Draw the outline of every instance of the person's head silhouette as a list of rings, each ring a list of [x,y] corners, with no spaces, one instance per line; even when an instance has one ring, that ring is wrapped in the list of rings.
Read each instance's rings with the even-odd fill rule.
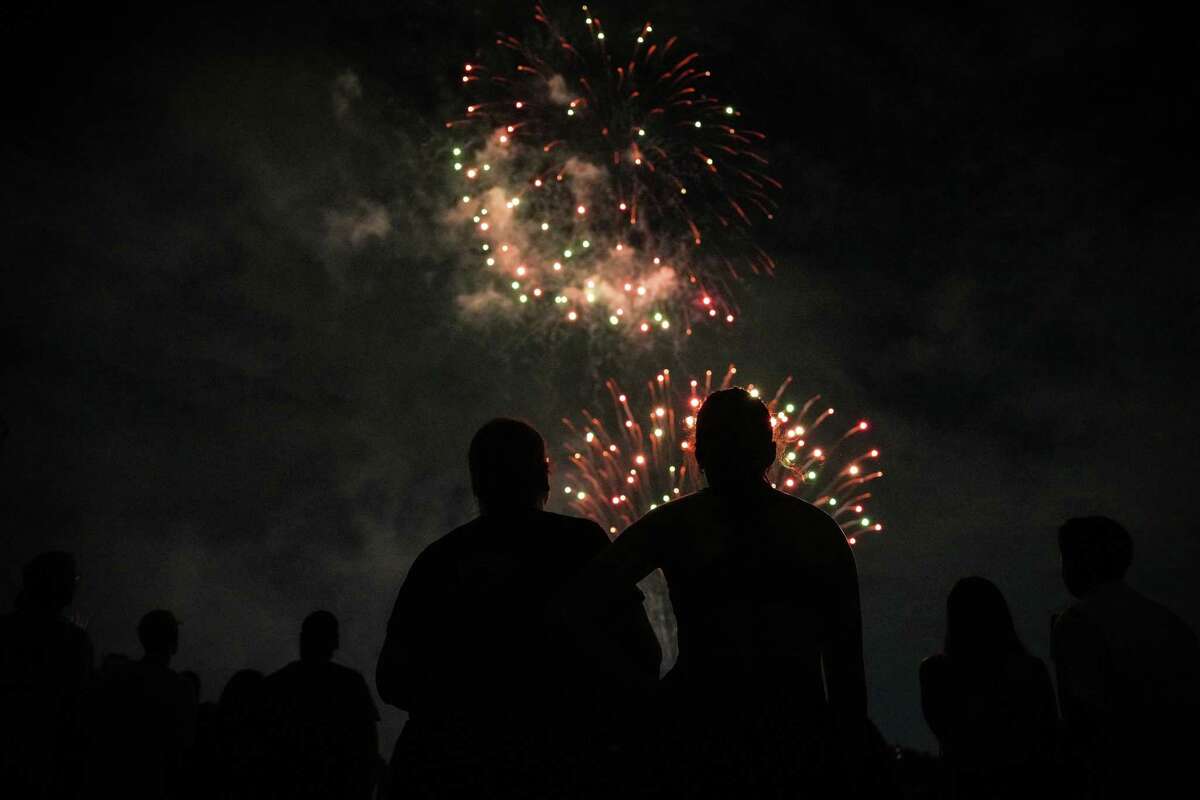
[[[1131,536],[1120,524],[1107,517],[1093,516],[1070,519],[1059,528],[1058,537],[1063,581],[1069,592],[1076,597],[1081,597],[1101,585],[1123,580],[1132,560],[1133,548]]]
[[[144,614],[137,627],[137,634],[144,651],[144,660],[167,664],[178,651],[178,621],[169,610],[157,609]]]
[[[473,492],[483,514],[517,510],[541,509],[544,505],[549,492],[549,466],[544,442],[540,434],[528,424],[514,419],[496,418],[483,425],[470,442],[468,458]]]
[[[300,637],[300,653],[302,661],[311,662],[329,661],[339,646],[339,622],[332,613],[324,610],[319,610],[311,613],[303,620]]]
[[[22,587],[17,599],[17,607],[23,611],[37,613],[58,614],[71,604],[78,579],[75,560],[71,554],[60,551],[52,551],[37,555],[24,566],[22,578]]]
[[[947,655],[961,662],[1000,665],[1006,655],[1025,652],[1016,631],[1009,607],[1003,595],[997,586],[985,578],[973,576],[959,580],[951,590],[947,603],[947,623],[944,649]]]
[[[695,431],[695,457],[710,486],[761,481],[765,472],[774,462],[777,456],[777,449],[767,407],[743,388],[732,388],[714,392],[705,400],[697,415]]]

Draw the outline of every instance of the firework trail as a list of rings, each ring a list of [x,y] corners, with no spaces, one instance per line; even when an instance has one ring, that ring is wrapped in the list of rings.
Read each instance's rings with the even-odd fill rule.
[[[510,316],[532,326],[576,325],[633,337],[691,332],[695,323],[733,324],[737,317],[728,286],[746,272],[770,274],[774,264],[751,238],[751,223],[773,217],[776,180],[765,173],[766,159],[757,151],[764,135],[741,126],[741,110],[718,100],[704,88],[712,74],[672,36],[662,36],[651,23],[609,36],[586,5],[569,30],[554,23],[540,5],[535,7],[536,28],[526,39],[500,34],[494,50],[463,67],[462,82],[469,97],[464,118],[446,123],[455,139],[448,157],[458,191],[445,220],[470,241],[460,306],[467,315]]]

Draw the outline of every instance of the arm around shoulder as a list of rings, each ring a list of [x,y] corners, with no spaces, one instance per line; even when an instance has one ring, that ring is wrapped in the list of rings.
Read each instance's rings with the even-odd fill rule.
[[[1107,661],[1103,637],[1078,610],[1072,608],[1058,616],[1052,631],[1051,648],[1056,672],[1061,710],[1065,721],[1074,727],[1087,726],[1096,718],[1108,713],[1110,692],[1103,666]]]
[[[624,532],[611,545],[597,525],[596,534],[604,538],[597,553],[548,603],[547,614],[554,623],[565,626],[582,649],[618,682],[633,688],[646,688],[656,681],[661,651],[640,601],[641,595],[635,584],[659,566],[653,524],[644,525],[648,518],[644,518]]]
[[[945,656],[939,653],[922,660],[919,670],[919,677],[922,711],[927,724],[938,740],[944,740],[949,732],[949,711],[953,704],[949,695],[949,673],[950,665]]]
[[[430,605],[426,597],[426,566],[423,553],[412,565],[398,593],[388,624],[384,643],[377,661],[375,676],[376,688],[381,699],[390,705],[412,712],[414,700],[423,694],[426,670],[423,666],[426,652],[433,644],[430,640],[428,614]]]
[[[628,600],[630,589],[659,566],[654,517],[653,512],[628,528],[613,543],[607,543],[607,538],[598,526],[594,526],[597,533],[605,539],[595,556],[551,599],[549,613],[567,624],[590,624],[607,615],[615,608],[619,608]]]
[[[836,715],[850,721],[866,720],[867,707],[862,635],[862,621],[857,568],[851,548],[835,523],[830,519],[828,523],[836,529],[837,541],[832,543],[827,585],[827,635],[822,654],[829,702]]]

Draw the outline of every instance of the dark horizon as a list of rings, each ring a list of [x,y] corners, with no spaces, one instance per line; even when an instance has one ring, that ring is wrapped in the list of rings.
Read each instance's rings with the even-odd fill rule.
[[[464,454],[474,428],[496,414],[529,418],[560,457],[561,421],[602,396],[583,343],[494,342],[455,317],[453,272],[429,226],[427,155],[440,140],[461,64],[498,29],[521,30],[528,9],[425,2],[405,6],[361,2],[338,9],[277,4],[257,9],[43,9],[9,13],[8,71],[15,84],[8,165],[9,288],[0,300],[4,380],[0,450],[10,534],[3,541],[0,598],[16,594],[22,562],[53,546],[75,552],[83,578],[76,604],[101,652],[135,652],[134,624],[148,608],[171,607],[183,622],[178,667],[198,669],[210,699],[237,668],[275,669],[294,657],[301,618],[324,606],[342,620],[342,661],[370,675],[396,588],[419,549],[474,514]],[[657,2],[613,11],[673,28],[719,72],[720,86],[768,136],[767,150],[784,185],[781,214],[759,236],[780,267],[739,287],[741,322],[723,335],[699,335],[679,353],[631,351],[618,366],[631,384],[666,366],[687,372],[736,364],[768,385],[785,378],[872,422],[885,461],[874,507],[888,530],[858,546],[871,714],[890,741],[932,749],[920,712],[916,665],[941,647],[946,593],[960,576],[984,574],[1003,589],[1026,647],[1047,658],[1050,614],[1065,607],[1054,530],[1069,516],[1106,513],[1130,527],[1136,546],[1130,582],[1200,627],[1197,526],[1189,510],[1197,311],[1197,82],[1182,21],[1136,10],[1074,10],[1061,3],[901,13],[860,4],[779,8],[758,3],[698,5],[691,14]],[[364,200],[387,210],[387,231],[353,247],[331,234],[329,219]],[[337,80],[352,73],[363,88],[351,124],[336,118]],[[401,715],[389,708],[384,717],[394,736]]]

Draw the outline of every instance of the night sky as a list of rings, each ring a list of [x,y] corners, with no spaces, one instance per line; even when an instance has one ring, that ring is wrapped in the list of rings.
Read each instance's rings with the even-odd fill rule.
[[[464,452],[475,427],[500,413],[534,421],[558,457],[562,418],[597,400],[599,375],[620,370],[631,385],[664,365],[685,372],[737,362],[742,372],[795,383],[873,421],[886,472],[873,507],[888,529],[858,546],[872,715],[891,741],[932,748],[919,708],[917,663],[940,647],[945,596],[957,577],[981,573],[1000,584],[1028,648],[1046,658],[1051,614],[1069,601],[1058,577],[1054,530],[1068,516],[1103,512],[1125,522],[1136,539],[1130,582],[1200,626],[1195,510],[1197,270],[1200,257],[1196,97],[1200,94],[1192,27],[1149,10],[1081,10],[1060,2],[961,6],[914,14],[857,3],[593,3],[593,11],[675,32],[703,52],[720,88],[766,133],[783,209],[759,239],[780,264],[777,275],[740,286],[741,322],[726,334],[697,336],[679,353],[631,348],[606,366],[587,361],[585,345],[463,325],[455,313],[456,247],[437,228],[448,115],[460,105],[458,70],[497,30],[524,31],[531,5],[421,2],[180,7],[6,10],[5,278],[0,296],[0,462],[5,535],[0,538],[0,600],[14,596],[22,562],[51,546],[76,552],[82,576],[75,610],[102,652],[137,652],[133,626],[146,609],[167,606],[183,619],[178,667],[198,669],[210,699],[238,667],[273,670],[295,656],[300,619],[319,606],[342,619],[342,661],[372,676],[387,614],[407,567],[422,547],[474,514]],[[386,747],[404,717],[388,708]]]

